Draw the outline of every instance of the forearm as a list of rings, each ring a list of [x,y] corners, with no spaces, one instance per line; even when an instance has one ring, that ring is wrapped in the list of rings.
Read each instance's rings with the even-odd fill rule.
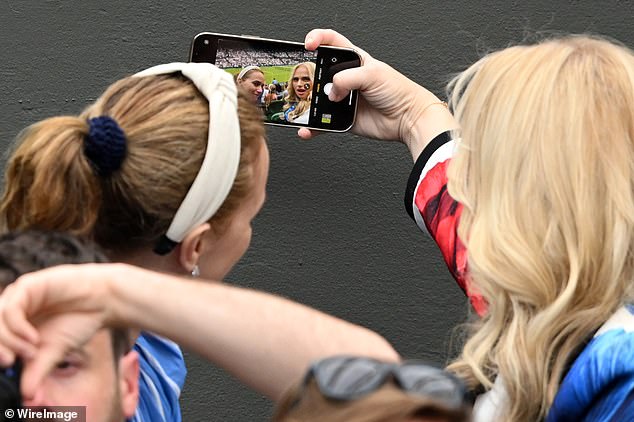
[[[287,388],[300,379],[311,361],[332,354],[370,355],[386,360],[395,360],[399,357],[384,338],[371,331],[282,298],[260,292],[219,284],[205,284],[144,271],[139,273],[141,280],[135,279],[133,284],[120,277],[113,284],[116,303],[114,320],[168,337],[226,370],[246,384],[276,401]]]

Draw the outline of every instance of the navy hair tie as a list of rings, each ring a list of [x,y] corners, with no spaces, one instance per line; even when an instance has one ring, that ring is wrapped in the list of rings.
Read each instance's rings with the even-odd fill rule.
[[[126,155],[126,138],[124,132],[115,120],[108,116],[100,116],[88,120],[89,128],[89,132],[84,141],[84,154],[92,165],[98,175],[103,177],[107,177],[120,168]]]

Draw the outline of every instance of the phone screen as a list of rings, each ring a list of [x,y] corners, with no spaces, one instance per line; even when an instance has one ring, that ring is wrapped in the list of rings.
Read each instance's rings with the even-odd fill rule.
[[[360,65],[360,58],[353,50],[330,47],[321,47],[314,51],[305,50],[303,44],[290,42],[205,33],[196,36],[192,46],[191,61],[210,62],[232,74],[236,83],[262,112],[266,123],[277,125],[304,126],[323,130],[344,131],[350,128],[354,121],[356,109],[357,93],[353,92],[344,100],[336,103],[329,101],[327,96],[335,72]]]

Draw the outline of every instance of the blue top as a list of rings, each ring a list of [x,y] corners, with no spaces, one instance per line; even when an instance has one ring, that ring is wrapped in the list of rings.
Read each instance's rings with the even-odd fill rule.
[[[615,323],[600,331],[585,348],[573,364],[562,383],[545,422],[584,421],[601,422],[634,421],[634,306],[628,305],[621,310]]]
[[[133,348],[139,354],[140,368],[139,391],[139,402],[134,416],[128,421],[135,422],[181,422],[179,398],[187,372],[182,353],[178,345],[171,341],[143,331],[139,337]]]
[[[296,109],[297,105],[297,103],[293,103],[284,113],[284,117],[286,121],[291,122],[290,117],[290,113],[294,111]]]

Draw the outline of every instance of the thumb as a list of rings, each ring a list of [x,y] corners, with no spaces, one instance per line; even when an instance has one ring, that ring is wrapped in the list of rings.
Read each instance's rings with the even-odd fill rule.
[[[363,91],[366,87],[368,79],[367,74],[367,69],[363,67],[355,67],[357,68],[352,68],[341,71],[334,75],[332,88],[328,96],[330,101],[338,102],[347,97],[350,91],[355,90]]]
[[[298,130],[298,135],[301,139],[308,140],[309,140],[319,135],[319,132],[305,128],[301,128],[299,129]]]

